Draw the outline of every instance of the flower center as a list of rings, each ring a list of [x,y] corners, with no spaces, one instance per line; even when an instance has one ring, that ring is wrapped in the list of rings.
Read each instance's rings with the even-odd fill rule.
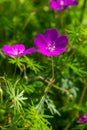
[[[55,42],[53,41],[52,43],[51,40],[48,44],[47,49],[48,50],[51,52],[55,50],[56,46],[55,48]]]
[[[63,8],[64,4],[64,2],[65,1],[61,0],[60,4]]]
[[[24,53],[23,52],[23,50],[21,50],[17,48],[18,49],[13,49],[13,53],[16,55]]]

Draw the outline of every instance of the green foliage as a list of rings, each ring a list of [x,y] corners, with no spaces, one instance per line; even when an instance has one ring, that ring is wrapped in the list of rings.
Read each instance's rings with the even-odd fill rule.
[[[37,114],[37,111],[33,106],[31,107],[30,108],[27,112],[28,113],[27,118],[31,121],[33,125],[31,125],[30,130],[45,130],[43,129],[48,130],[52,130],[52,128],[48,126],[50,126],[50,123],[44,118],[49,118],[49,116],[42,114],[44,113],[40,114]]]
[[[27,68],[29,68],[35,72],[37,75],[38,71],[39,73],[42,68],[42,66],[38,63],[35,62],[35,60],[31,59],[26,56],[25,55],[23,59],[24,63],[26,63]]]
[[[40,69],[42,69],[42,66],[38,63],[35,62],[35,60],[31,59],[26,56],[25,56],[21,58],[19,57],[13,57],[9,58],[9,63],[14,64],[19,67],[20,70],[25,69],[25,64],[27,69],[28,68],[29,68],[37,74],[39,71],[40,73]]]
[[[49,8],[49,2],[51,1],[43,0],[0,0],[0,129],[3,130],[87,130],[87,123],[82,123],[84,124],[77,123],[78,118],[85,113],[87,113],[87,93],[86,95],[87,89],[87,9],[85,5],[83,10],[84,1],[79,0],[79,5],[74,7],[74,6],[62,12],[55,12]],[[8,57],[4,55],[1,48],[5,44],[12,45],[16,43],[25,43],[26,47],[30,47],[34,45],[33,43],[34,39],[38,33],[44,33],[47,28],[57,28],[61,34],[67,34],[69,41],[67,48],[67,51],[59,56],[54,57],[54,81],[52,78],[52,65],[50,56],[48,58],[38,53],[35,53],[28,56],[16,57]]]
[[[50,113],[51,111],[52,115],[57,114],[60,116],[61,114],[60,113],[56,108],[53,102],[53,100],[52,100],[47,96],[47,97],[45,101],[48,107],[49,110],[50,108]]]

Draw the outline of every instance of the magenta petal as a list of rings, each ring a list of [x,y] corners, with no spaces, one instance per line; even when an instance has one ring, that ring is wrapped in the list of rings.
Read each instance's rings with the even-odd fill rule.
[[[6,55],[13,56],[14,56],[13,52],[12,47],[8,45],[4,45],[2,49]]]
[[[24,53],[25,47],[23,44],[16,44],[12,46],[6,45],[4,45],[4,47],[2,49],[6,55],[11,56],[19,56],[21,54],[22,56],[23,51]]]
[[[4,52],[8,51],[12,49],[11,46],[7,45],[4,45],[2,49]]]
[[[55,56],[59,55],[67,50],[65,49],[67,48],[63,48],[58,50],[57,48],[55,51],[51,52],[48,50],[46,50],[42,49],[38,50],[38,52],[46,56]]]
[[[24,54],[30,54],[36,51],[35,48],[31,47],[33,48],[26,49],[24,52]]]
[[[49,56],[57,56],[61,54],[66,51],[66,48],[63,48],[58,50],[56,49],[55,51],[51,52],[51,55]]]
[[[65,48],[63,47],[67,46],[68,42],[68,37],[65,35],[63,35],[58,38],[57,39],[55,42],[56,47],[59,48]]]
[[[57,10],[61,11],[67,8],[67,4],[66,0],[57,0],[57,7],[58,5]]]
[[[23,55],[25,50],[25,46],[22,44],[16,44],[12,46],[12,50],[14,55],[17,56],[22,56]]]
[[[37,48],[43,48],[41,47],[45,48],[47,45],[46,39],[45,39],[44,35],[40,34],[38,34],[34,40],[34,43]]]
[[[38,52],[44,55],[50,57],[48,56],[52,56],[51,52],[47,50],[40,49],[39,51],[38,49]]]
[[[51,8],[55,11],[55,10],[58,11],[62,11],[69,7],[70,6],[76,6],[78,4],[78,0],[51,0],[50,5]]]
[[[84,113],[83,118],[87,118],[87,114],[85,114]]]
[[[84,122],[87,122],[87,118],[84,118]]]
[[[54,28],[55,29],[47,29],[45,33],[45,37],[48,43],[50,43],[50,41],[55,41],[59,35],[59,34],[58,30]]]
[[[57,10],[58,6],[57,7],[57,2],[53,0],[50,2],[50,6],[53,10]]]
[[[56,56],[61,54],[66,51],[66,48],[60,48],[62,49],[57,49],[52,52],[51,53],[52,56]]]
[[[42,55],[51,56],[55,56],[59,55],[67,50],[66,49],[65,47],[68,43],[68,39],[66,35],[62,35],[61,37],[57,29],[53,28],[55,29],[47,29],[44,35],[39,34],[39,36],[38,34],[34,41],[35,44],[38,49],[37,52],[44,54]]]
[[[70,0],[66,2],[68,3],[66,4],[74,6],[78,4],[78,0]]]
[[[6,55],[14,57],[18,56],[22,56],[26,54],[30,54],[36,50],[33,48],[25,49],[25,46],[22,44],[16,44],[12,46],[6,45],[4,45],[2,49]]]
[[[74,1],[72,5],[74,5],[72,6],[78,5],[78,1]]]
[[[80,118],[76,121],[79,123],[84,123],[84,118]]]
[[[51,0],[50,5],[51,8],[55,11],[56,10],[57,11],[61,11],[67,8],[68,4],[67,6],[67,0]]]
[[[15,50],[19,50],[17,51],[22,52],[25,50],[25,46],[22,44],[16,44],[11,47]]]

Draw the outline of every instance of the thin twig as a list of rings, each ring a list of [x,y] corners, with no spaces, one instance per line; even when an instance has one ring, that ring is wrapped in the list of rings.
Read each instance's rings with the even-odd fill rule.
[[[76,118],[75,116],[70,122],[64,129],[64,130],[68,130],[72,123],[72,121],[73,123]]]
[[[63,92],[65,92],[68,96],[70,92],[67,90],[63,88],[61,88],[58,86],[54,84],[53,83],[55,82],[51,82],[51,85],[55,88],[62,91]],[[44,77],[40,76],[39,77],[39,78],[49,84],[50,84],[50,81],[46,80]]]

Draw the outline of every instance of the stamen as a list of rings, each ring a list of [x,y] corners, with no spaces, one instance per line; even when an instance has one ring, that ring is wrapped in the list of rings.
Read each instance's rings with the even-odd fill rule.
[[[64,1],[62,0],[61,1],[60,5],[63,6],[64,6]]]
[[[53,41],[54,42],[49,41],[51,42],[49,43],[47,48],[50,52],[54,51],[56,47],[55,46],[55,42]]]
[[[18,50],[17,49],[13,49],[13,53],[16,55],[18,55]]]

